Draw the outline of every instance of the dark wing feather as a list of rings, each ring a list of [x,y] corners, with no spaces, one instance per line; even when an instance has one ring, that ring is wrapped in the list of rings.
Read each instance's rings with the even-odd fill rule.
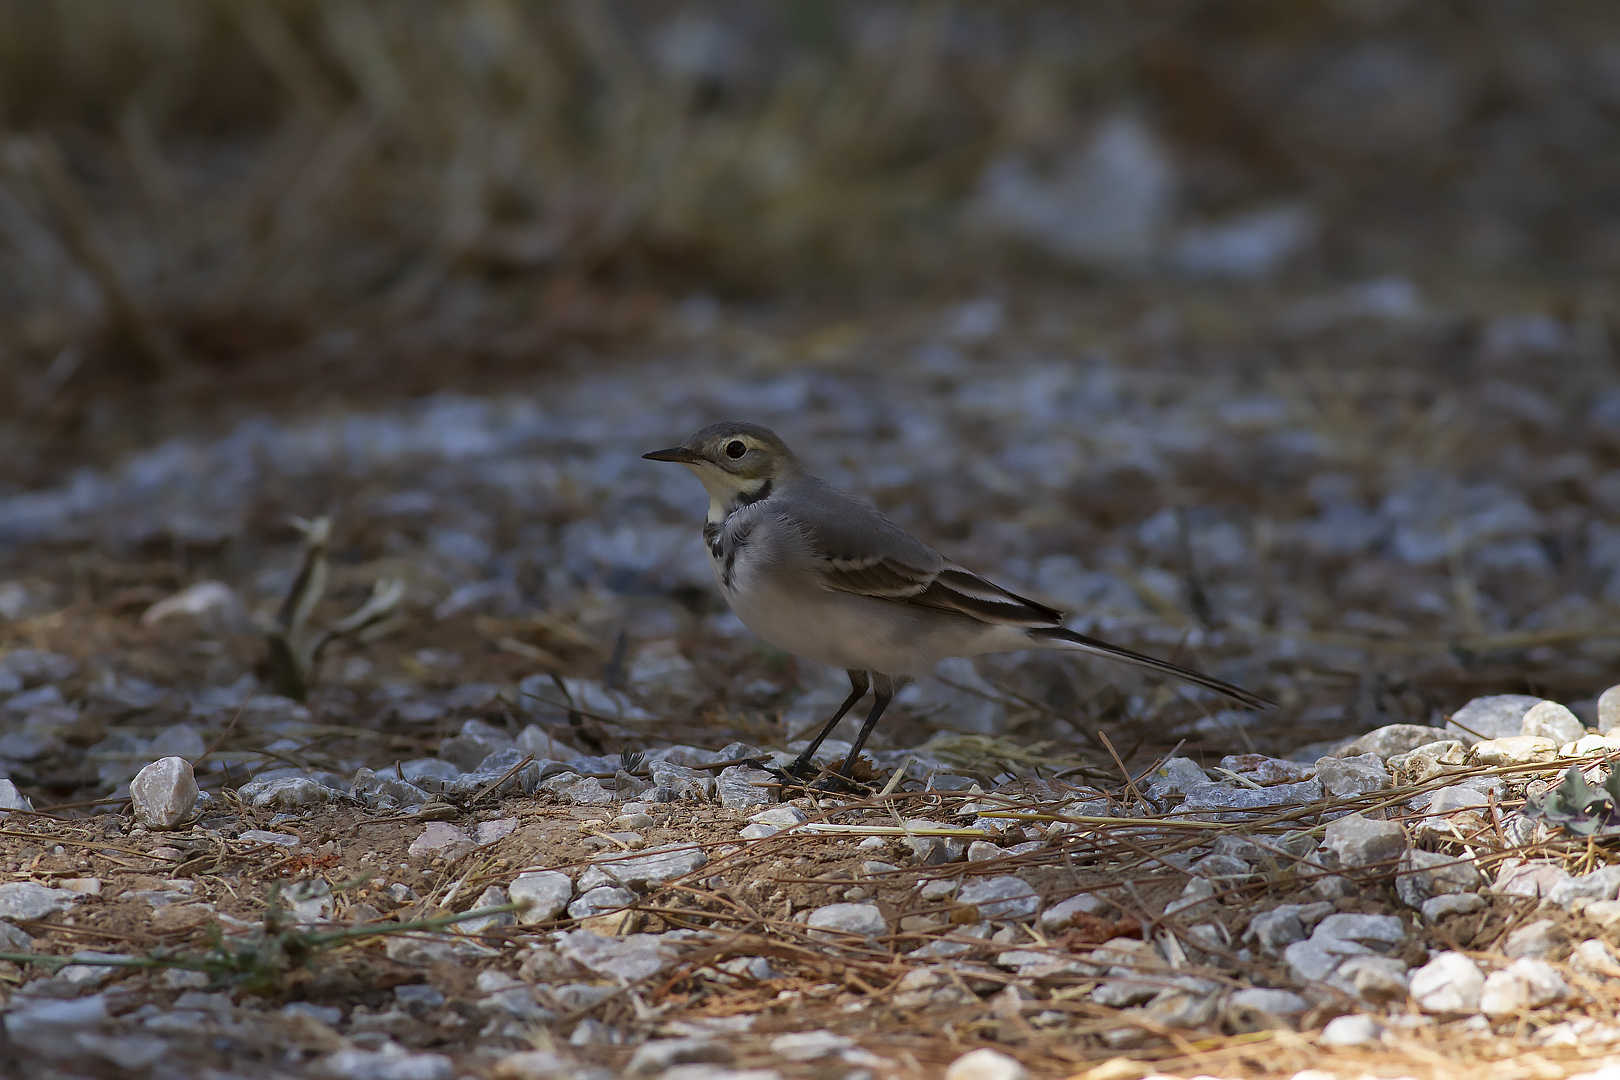
[[[990,623],[1038,627],[1062,624],[1061,612],[1018,595],[944,559],[873,508],[814,479],[795,492],[796,500],[812,505],[800,523],[816,554],[822,558],[823,584],[835,590],[959,613]]]
[[[910,602],[940,609],[958,611],[986,622],[1010,625],[1033,626],[1048,626],[1061,624],[1063,616],[1060,611],[1018,595],[960,567],[948,564],[941,568],[927,588],[911,598]]]
[[[827,558],[823,566],[824,579],[828,586],[840,591],[891,599],[909,599],[929,587],[934,577],[934,570],[916,567],[894,559],[875,559],[851,560]]]

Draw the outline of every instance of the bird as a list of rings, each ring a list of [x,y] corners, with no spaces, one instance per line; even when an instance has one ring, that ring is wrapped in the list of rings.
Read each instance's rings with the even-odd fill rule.
[[[892,700],[898,680],[931,672],[941,659],[1022,650],[1064,650],[1106,657],[1182,679],[1257,710],[1272,707],[1266,699],[1214,677],[1070,630],[1061,611],[1019,595],[947,559],[867,503],[814,475],[773,430],[750,422],[720,422],[703,428],[677,446],[644,454],[644,459],[683,464],[698,477],[710,499],[702,535],[719,589],[734,613],[759,637],[786,653],[845,669],[852,686],[849,695],[786,771],[801,781],[816,774],[810,759],[835,726],[871,690],[874,702],[836,776],[849,780],[861,749]]]

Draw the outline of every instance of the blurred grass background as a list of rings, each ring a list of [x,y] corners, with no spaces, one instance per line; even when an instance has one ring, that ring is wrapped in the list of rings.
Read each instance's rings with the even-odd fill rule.
[[[426,389],[479,372],[534,371],[580,341],[600,350],[650,331],[667,305],[698,293],[739,301],[879,306],[896,298],[960,294],[994,280],[1102,289],[1156,282],[1264,289],[1398,272],[1488,298],[1495,289],[1529,290],[1550,306],[1603,303],[1620,260],[1620,17],[1610,1],[1262,0],[1160,3],[521,3],[514,0],[143,0],[0,0],[0,387],[0,410],[72,439],[119,410],[221,394],[269,401],[286,387]],[[1095,192],[1097,167],[1140,177],[1141,196],[1117,212],[1158,233],[1244,219],[1299,234],[1298,252],[1236,273],[1135,233],[1067,236],[1063,214]],[[8,474],[16,481],[26,455],[8,448]]]

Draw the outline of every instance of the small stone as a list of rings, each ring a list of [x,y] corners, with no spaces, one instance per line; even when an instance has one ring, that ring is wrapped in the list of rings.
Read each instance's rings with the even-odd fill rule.
[[[913,835],[905,837],[904,841],[916,861],[924,865],[936,865],[961,859],[964,852],[964,843],[959,839],[938,836]],[[909,819],[904,823],[907,830],[922,829],[934,830],[949,828],[944,823],[925,819]]]
[[[1479,1003],[1480,1010],[1488,1016],[1499,1016],[1543,1007],[1567,999],[1571,990],[1554,968],[1544,960],[1521,957],[1504,969],[1493,973],[1485,979]]]
[[[771,1053],[784,1060],[799,1062],[816,1060],[830,1056],[855,1046],[854,1039],[824,1030],[789,1033],[777,1036],[770,1041]]]
[[[1030,1075],[1021,1063],[1009,1056],[988,1048],[980,1048],[958,1057],[945,1071],[944,1080],[1029,1080]]]
[[[528,907],[518,912],[518,921],[524,925],[550,921],[564,910],[573,893],[573,885],[566,874],[553,871],[537,871],[520,874],[507,889],[512,902],[527,903]]]
[[[567,906],[567,911],[570,917],[581,920],[591,919],[609,912],[618,912],[630,907],[636,902],[637,896],[627,888],[604,885],[583,891],[580,896]]]
[[[1038,922],[1040,929],[1047,933],[1058,933],[1069,927],[1077,915],[1098,915],[1109,906],[1093,893],[1081,893],[1053,905],[1041,912]]]
[[[1572,951],[1569,961],[1571,968],[1582,973],[1602,977],[1613,977],[1620,976],[1620,967],[1609,947],[1600,939],[1592,938],[1578,944]]]
[[[1468,758],[1465,744],[1461,740],[1452,739],[1436,741],[1422,745],[1404,754],[1396,755],[1387,761],[1388,768],[1404,772],[1409,780],[1420,782],[1445,773],[1462,771],[1467,765]]]
[[[746,840],[757,840],[776,835],[781,831],[780,827],[762,823],[752,823],[739,830],[739,837]]]
[[[1283,783],[1294,783],[1308,779],[1316,773],[1314,764],[1290,761],[1257,754],[1225,755],[1219,764],[1222,769],[1239,774],[1259,784],[1267,786]]]
[[[1620,686],[1614,686],[1606,690],[1599,696],[1597,706],[1599,732],[1606,735],[1612,731],[1620,728]]]
[[[1540,919],[1527,924],[1509,933],[1503,941],[1501,947],[1502,953],[1511,958],[1543,958],[1555,952],[1559,945],[1559,939],[1554,933],[1555,922],[1549,919]]]
[[[445,1055],[410,1051],[390,1040],[377,1050],[343,1048],[316,1062],[316,1072],[334,1080],[450,1080],[456,1072],[452,1059]]]
[[[1022,920],[1034,916],[1039,909],[1040,899],[1034,888],[1018,877],[1007,875],[993,877],[971,879],[958,890],[955,899],[955,905],[976,907],[979,920]]]
[[[1352,942],[1334,941],[1321,943],[1313,939],[1295,942],[1287,946],[1283,954],[1293,980],[1302,983],[1322,982],[1328,979],[1348,955],[1367,952],[1364,948]]]
[[[1223,833],[1217,837],[1213,846],[1215,854],[1229,855],[1250,864],[1258,863],[1275,856],[1273,852],[1249,839],[1239,835],[1228,833]]]
[[[308,777],[282,777],[277,779],[251,781],[240,788],[238,794],[241,799],[255,808],[285,811],[297,811],[324,805],[330,801],[334,794],[331,789]]]
[[[1620,865],[1610,865],[1554,884],[1545,896],[1549,902],[1567,907],[1578,898],[1593,901],[1614,900],[1620,893]]]
[[[1438,789],[1431,794],[1425,809],[1430,816],[1448,815],[1459,812],[1486,808],[1489,804],[1489,798],[1474,788],[1464,785],[1454,785]]]
[[[1323,901],[1330,901],[1359,895],[1360,891],[1354,881],[1341,875],[1327,875],[1315,879],[1308,888],[1309,893]]]
[[[1259,788],[1238,787],[1224,784],[1208,783],[1190,788],[1176,812],[1181,813],[1227,810],[1255,810],[1313,803],[1322,799],[1323,790],[1321,782],[1313,778],[1299,783],[1281,784]]]
[[[978,999],[969,992],[950,982],[944,974],[931,967],[914,967],[903,976],[895,988],[894,1002],[897,1007],[910,1009],[921,1008],[932,1005],[957,1004]]]
[[[783,804],[750,815],[750,821],[783,828],[787,828],[803,824],[808,820],[807,815],[795,806]]]
[[[1562,882],[1569,880],[1571,876],[1560,863],[1550,860],[1534,860],[1522,861],[1516,858],[1507,858],[1500,863],[1496,879],[1492,886],[1493,890],[1502,894],[1535,897],[1547,896]]]
[[[259,844],[270,844],[290,848],[296,848],[301,843],[300,838],[295,835],[267,830],[249,829],[238,834],[237,839],[241,841]]]
[[[616,987],[609,985],[596,985],[581,983],[568,983],[551,987],[550,996],[557,1005],[570,1012],[582,1012],[591,1009],[618,992]]]
[[[394,996],[399,1005],[413,1016],[420,1017],[437,1008],[445,1003],[445,995],[432,986],[425,984],[408,984],[394,987]]]
[[[650,1040],[637,1048],[625,1069],[625,1075],[630,1077],[649,1076],[661,1073],[675,1065],[696,1063],[729,1064],[735,1060],[735,1053],[727,1042],[713,1038],[690,1037],[682,1038]]]
[[[869,903],[837,903],[821,907],[812,912],[807,921],[811,936],[830,941],[840,940],[846,935],[856,935],[870,937],[886,935],[889,931],[889,926],[877,905]]]
[[[39,920],[50,914],[67,910],[78,899],[77,895],[67,890],[49,888],[33,882],[26,881],[0,884],[0,919]]]
[[[1374,955],[1366,956],[1359,955],[1347,958],[1335,971],[1329,980],[1330,985],[1336,986],[1364,1000],[1375,1003],[1383,1003],[1405,998],[1408,991],[1407,967],[1404,963],[1391,957]]]
[[[1373,752],[1357,756],[1322,757],[1316,763],[1316,775],[1327,794],[1342,798],[1355,796],[1381,790],[1389,786],[1391,780],[1382,759]]]
[[[1446,726],[1446,733],[1470,745],[1483,741],[1518,736],[1522,733],[1523,716],[1543,699],[1524,695],[1496,695],[1473,699],[1451,716]]]
[[[453,924],[452,932],[469,935],[479,935],[493,928],[516,925],[517,920],[513,912],[500,912],[495,914],[481,916]],[[510,901],[506,890],[499,886],[491,885],[482,892],[470,910],[479,910],[506,906]]]
[[[429,800],[428,794],[415,784],[388,773],[377,773],[368,768],[360,768],[356,773],[351,785],[351,795],[373,809],[396,809],[402,807],[420,806]]]
[[[752,957],[736,957],[717,965],[718,969],[728,974],[756,982],[762,982],[779,977],[780,973],[776,971],[765,957],[754,956]]]
[[[1323,846],[1336,855],[1343,866],[1358,867],[1386,863],[1399,858],[1406,849],[1407,843],[1404,831],[1398,823],[1365,817],[1359,814],[1351,814],[1328,823],[1324,830]]]
[[[1204,980],[1179,980],[1199,983],[1195,988],[1177,987],[1163,989],[1147,1003],[1142,1014],[1149,1020],[1169,1027],[1189,1029],[1202,1027],[1212,1021],[1219,1001],[1214,991],[1217,985]]]
[[[473,771],[491,754],[501,750],[514,747],[514,740],[503,731],[481,720],[473,719],[465,722],[457,736],[441,740],[438,757],[455,765],[464,772]]]
[[[578,1063],[565,1059],[551,1051],[530,1050],[508,1054],[497,1062],[493,1069],[493,1076],[498,1080],[569,1080],[580,1075],[583,1070]]]
[[[0,951],[23,952],[29,952],[34,951],[33,939],[24,931],[8,922],[0,921]]]
[[[919,897],[923,900],[933,902],[941,900],[953,895],[962,883],[956,878],[934,878],[923,882],[919,889]]]
[[[1252,868],[1246,860],[1227,854],[1215,853],[1198,860],[1189,867],[1190,871],[1199,876],[1213,879],[1230,878],[1247,878],[1253,873]]]
[[[594,777],[581,777],[560,787],[554,792],[566,801],[574,805],[591,806],[603,806],[612,804],[615,800],[615,792],[605,787],[601,781]]]
[[[517,818],[506,818],[479,822],[475,830],[474,841],[477,846],[482,847],[495,843],[514,833],[520,824]]]
[[[1485,899],[1476,893],[1466,892],[1437,895],[1423,901],[1420,906],[1421,915],[1428,923],[1434,923],[1453,915],[1470,914],[1485,908]]]
[[[313,1003],[300,1001],[288,1003],[279,1010],[283,1016],[301,1016],[310,1018],[328,1027],[334,1027],[343,1021],[343,1013],[341,1009],[331,1006],[321,1006]]]
[[[166,830],[174,828],[190,816],[199,796],[199,791],[191,764],[182,757],[163,757],[144,767],[130,783],[130,794],[134,816],[141,825],[149,829]]]
[[[1563,704],[1543,699],[1525,713],[1521,723],[1520,735],[1544,737],[1560,745],[1581,739],[1586,733],[1585,725]]]
[[[1409,986],[1409,992],[1420,1009],[1431,1014],[1469,1014],[1478,1010],[1485,980],[1485,976],[1475,962],[1459,952],[1447,951],[1441,953],[1413,974]]]
[[[978,862],[991,861],[1006,856],[1006,850],[998,845],[988,841],[976,840],[969,844],[966,855],[968,862]]]
[[[1347,941],[1381,952],[1390,952],[1405,938],[1406,932],[1402,921],[1395,916],[1353,913],[1336,913],[1324,917],[1312,933],[1312,941],[1325,942],[1332,940]]]
[[[1482,885],[1481,876],[1471,860],[1434,852],[1415,849],[1403,855],[1395,879],[1396,892],[1401,901],[1411,908],[1421,908],[1426,901],[1442,894],[1471,893]]]
[[[717,790],[717,781],[712,773],[695,769],[667,761],[656,761],[651,766],[651,775],[655,785],[675,792],[680,800],[704,801],[713,797]]]
[[[1408,753],[1417,748],[1435,741],[1442,735],[1442,729],[1421,725],[1398,724],[1384,726],[1362,735],[1333,756],[1351,758],[1366,754],[1373,754],[1381,760]]]
[[[464,830],[446,822],[430,822],[418,837],[411,842],[407,850],[412,859],[426,859],[439,858],[451,860],[474,848],[474,841]]]
[[[0,778],[0,819],[4,819],[10,810],[32,810],[32,802],[20,793],[14,782],[9,779]]]
[[[1591,902],[1582,909],[1581,915],[1607,929],[1613,929],[1620,926],[1620,899]]]
[[[1322,1044],[1335,1047],[1347,1047],[1362,1046],[1378,1043],[1385,1029],[1374,1017],[1364,1014],[1351,1014],[1337,1017],[1327,1023],[1323,1029],[1320,1038]]]
[[[74,1033],[101,1026],[109,1019],[105,995],[95,994],[84,998],[61,1000],[48,998],[24,1003],[11,1002],[11,1009],[4,1018],[4,1028],[11,1042],[41,1051],[64,1039],[72,1039]]]
[[[600,975],[630,981],[648,978],[673,963],[677,956],[676,951],[656,934],[633,934],[620,938],[605,938],[582,929],[567,934],[559,944],[558,950],[562,956]]]
[[[1160,983],[1126,977],[1110,979],[1099,984],[1091,991],[1090,998],[1094,1003],[1111,1008],[1124,1008],[1144,1003],[1156,997],[1162,988]]]
[[[1306,939],[1306,932],[1299,915],[1299,905],[1283,905],[1270,911],[1262,912],[1252,917],[1244,935],[1244,940],[1256,942],[1268,955],[1276,955],[1292,944]]]
[[[1180,896],[1166,905],[1163,914],[1172,915],[1197,907],[1213,897],[1216,891],[1215,884],[1206,878],[1195,877],[1187,881]]]
[[[1588,734],[1572,742],[1564,744],[1559,750],[1559,757],[1583,757],[1595,754],[1608,754],[1613,748],[1612,744],[1602,735]]]
[[[772,781],[772,774],[747,766],[732,766],[722,770],[716,781],[719,800],[724,808],[734,810],[745,810],[755,807],[768,805],[771,801],[769,788],[762,786]]]
[[[600,858],[592,864],[621,884],[641,888],[662,884],[694,873],[708,862],[708,857],[700,848],[688,843],[670,843],[627,857]]]
[[[1146,795],[1151,800],[1162,801],[1165,796],[1185,793],[1195,787],[1209,783],[1209,777],[1195,762],[1183,757],[1171,757],[1149,775]]]
[[[1479,764],[1498,766],[1525,764],[1551,760],[1557,756],[1559,744],[1553,740],[1529,735],[1506,737],[1475,743],[1472,750],[1472,760]]]
[[[1261,988],[1250,988],[1234,992],[1229,1000],[1230,1008],[1252,1010],[1275,1018],[1288,1019],[1302,1014],[1310,1008],[1310,1003],[1300,995],[1288,990]]]

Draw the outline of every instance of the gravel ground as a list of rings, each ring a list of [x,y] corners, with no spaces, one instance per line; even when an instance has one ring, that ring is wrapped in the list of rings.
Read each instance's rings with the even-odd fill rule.
[[[654,340],[487,397],[434,397],[361,412],[267,415],[173,440],[0,503],[0,805],[6,1066],[27,1076],[660,1077],[931,1077],[976,1047],[949,1077],[1292,1074],[1332,1056],[1363,1072],[1561,1076],[1590,1071],[1611,1042],[1619,879],[1601,845],[1536,811],[1572,763],[1602,783],[1620,709],[1598,702],[1615,671],[1620,559],[1620,408],[1602,318],[1529,312],[1480,318],[1391,277],[1317,293],[986,297],[850,322],[725,308],[699,296],[672,309]],[[842,677],[764,648],[721,606],[702,554],[698,484],[638,455],[727,416],[772,425],[827,477],[866,496],[958,561],[1074,613],[1074,627],[1199,666],[1280,702],[1256,715],[1128,670],[1047,654],[955,663],[905,689],[861,767],[870,795],[796,799],[766,770],[843,697]],[[265,640],[306,556],[293,519],[329,518],[326,588],[298,640],[397,590],[378,620],[335,639],[301,702],[267,658]]]

